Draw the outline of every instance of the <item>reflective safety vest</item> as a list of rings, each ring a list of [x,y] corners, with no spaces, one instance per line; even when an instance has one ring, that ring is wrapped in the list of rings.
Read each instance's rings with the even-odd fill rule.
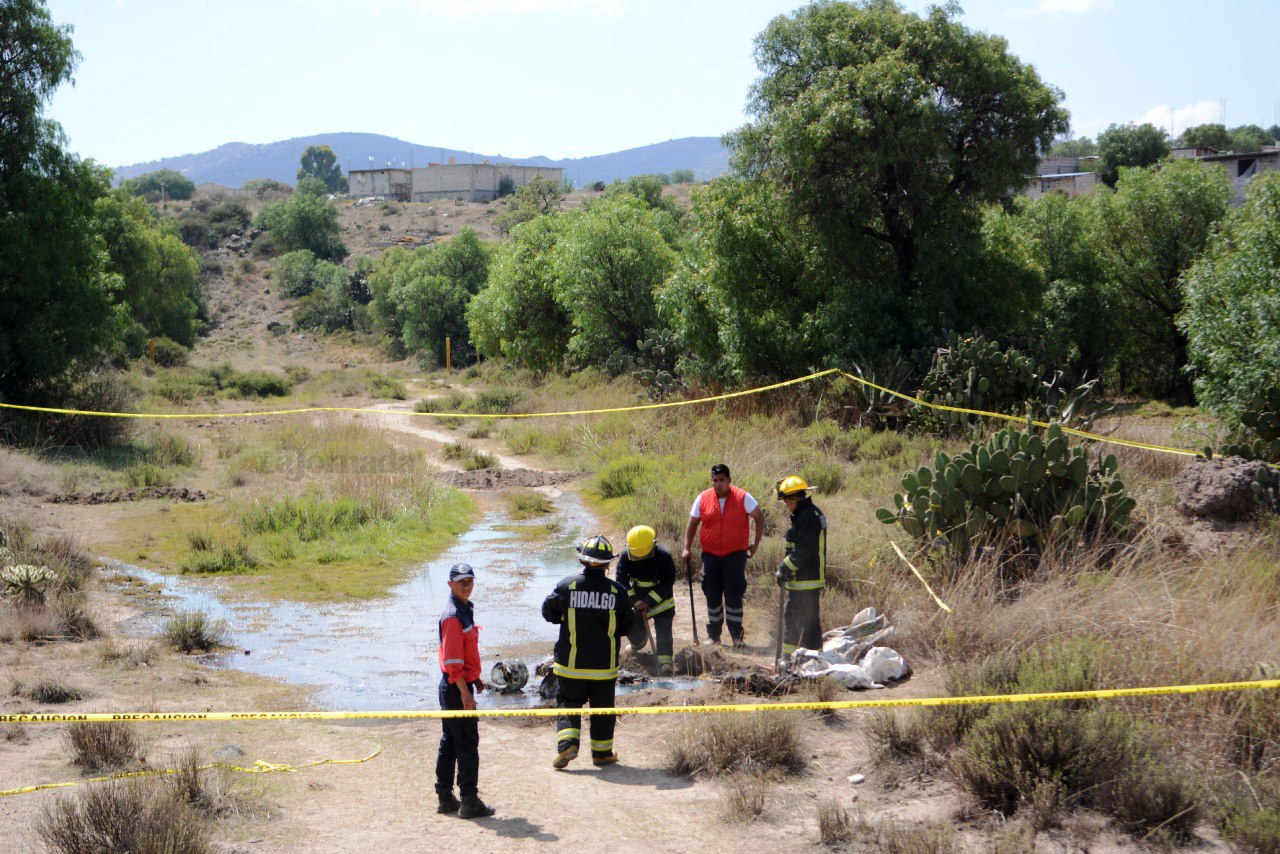
[[[747,550],[749,545],[750,526],[749,517],[745,509],[745,491],[730,484],[723,512],[714,489],[710,488],[701,493],[699,501],[700,519],[700,544],[703,552],[720,557]]]
[[[628,634],[637,618],[626,589],[605,575],[603,567],[593,567],[576,576],[563,579],[543,602],[542,609],[544,619],[560,626],[560,633],[554,651],[554,673],[563,678],[594,680],[615,680],[618,672],[617,663],[621,637]]]
[[[481,662],[478,647],[479,628],[474,621],[474,608],[470,602],[462,602],[451,594],[439,619],[439,660],[442,673],[448,677],[450,684],[460,681],[473,682],[480,678]]]
[[[782,563],[791,569],[792,577],[783,586],[789,590],[812,590],[825,588],[826,540],[826,524],[825,515],[808,497],[797,503],[796,511],[791,514],[791,525],[786,534],[786,555]]]
[[[635,559],[627,550],[620,556],[617,567],[617,582],[626,588],[632,602],[643,600],[648,607],[647,614],[650,618],[675,609],[673,594],[676,570],[674,561],[670,553],[660,546],[655,545],[649,555],[642,559]]]

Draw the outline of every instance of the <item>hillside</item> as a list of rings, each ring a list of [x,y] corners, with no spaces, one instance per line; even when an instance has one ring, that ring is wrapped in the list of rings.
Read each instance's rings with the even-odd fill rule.
[[[380,166],[389,162],[423,165],[453,157],[460,163],[488,160],[525,165],[561,167],[577,187],[595,181],[610,181],[638,174],[667,173],[677,169],[692,169],[699,181],[716,177],[728,170],[728,154],[717,137],[689,137],[606,154],[577,158],[554,159],[543,156],[512,158],[413,143],[388,136],[349,132],[312,135],[264,144],[228,143],[211,150],[118,167],[115,174],[122,180],[161,168],[177,170],[197,183],[208,181],[236,187],[253,178],[271,178],[293,184],[302,152],[308,145],[328,145],[334,150],[343,169],[367,167],[371,162]]]

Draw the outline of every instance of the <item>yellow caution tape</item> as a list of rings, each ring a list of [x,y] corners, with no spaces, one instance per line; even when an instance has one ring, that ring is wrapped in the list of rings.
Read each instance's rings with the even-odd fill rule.
[[[185,419],[224,418],[244,418],[330,412],[425,416],[436,418],[491,419],[547,418],[654,410],[697,405],[753,395],[802,383],[836,373],[838,369],[828,369],[802,377],[759,387],[702,398],[618,407],[565,411],[529,413],[500,413],[424,412],[402,411],[355,407],[311,407],[277,410],[242,412],[178,413],[152,413],[116,412],[67,409],[0,403],[0,408],[51,414],[126,418]]]
[[[884,387],[860,377],[841,371],[841,375],[850,380],[920,406],[933,409],[998,419],[1021,424],[1029,423],[1037,427],[1046,428],[1050,426],[1050,422],[1030,420],[1025,417],[928,402],[916,397]],[[1202,452],[1188,449],[1154,444],[1097,434],[1062,425],[1058,425],[1065,433],[1101,442],[1142,449],[1185,456],[1204,457]]]
[[[5,409],[52,414],[140,419],[167,419],[244,418],[333,412],[384,415],[404,415],[462,419],[520,419],[580,416],[656,410],[698,405],[758,394],[811,381],[837,373],[852,381],[922,407],[1020,423],[1029,423],[1042,428],[1050,426],[1049,422],[1031,420],[1018,416],[929,402],[905,393],[893,390],[839,369],[832,368],[797,378],[754,388],[702,398],[618,407],[531,413],[479,413],[445,412],[434,413],[388,410],[363,407],[311,407],[243,412],[166,413],[115,412],[30,406],[0,402],[0,409]],[[1065,433],[1100,442],[1183,456],[1203,457],[1203,452],[1107,436],[1060,425]]]
[[[773,711],[813,711],[878,708],[919,707],[1084,700],[1255,690],[1280,688],[1280,678],[1237,682],[1018,694],[896,699],[687,706],[652,706],[572,709],[572,714],[597,715],[638,715],[746,713]],[[558,717],[566,710],[556,708],[484,709],[470,710],[238,712],[75,713],[59,714],[34,713],[0,714],[0,723],[73,723],[122,721],[139,722],[197,722],[314,720],[495,718]]]
[[[924,586],[926,590],[940,608],[945,612],[949,614],[953,613],[952,609],[943,602],[936,594],[921,573],[907,557],[896,542],[890,541],[896,553],[907,565]]]
[[[253,774],[272,773],[295,773],[302,769],[329,764],[360,764],[368,761],[381,754],[381,748],[377,746],[372,753],[362,758],[354,759],[325,759],[298,765],[292,765],[284,763],[272,763],[257,759],[253,767],[243,767],[225,763],[211,763],[198,766],[197,770],[223,769],[236,772]],[[5,790],[0,790],[0,797],[99,782],[183,773],[185,769],[150,769],[62,782],[40,784]]]

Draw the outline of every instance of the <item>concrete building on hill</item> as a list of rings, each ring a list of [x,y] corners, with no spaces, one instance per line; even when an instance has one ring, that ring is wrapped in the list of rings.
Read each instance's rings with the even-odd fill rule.
[[[426,202],[444,199],[460,199],[464,201],[490,201],[498,198],[499,184],[504,177],[511,179],[516,187],[524,186],[537,178],[548,179],[558,184],[563,182],[563,169],[558,167],[539,167],[489,163],[457,164],[453,157],[448,164],[433,163],[412,169],[394,168],[355,170],[349,172],[349,192],[352,197],[382,197],[403,201]]]
[[[1259,173],[1280,169],[1280,151],[1272,147],[1268,147],[1259,152],[1215,154],[1199,157],[1199,161],[1205,165],[1223,167],[1231,184],[1230,204],[1235,205],[1244,204],[1247,183]]]

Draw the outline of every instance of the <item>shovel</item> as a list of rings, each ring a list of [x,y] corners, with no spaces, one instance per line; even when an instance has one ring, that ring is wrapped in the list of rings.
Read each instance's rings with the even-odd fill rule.
[[[783,637],[785,622],[785,603],[786,589],[780,586],[778,597],[778,617],[776,638],[775,645],[775,659],[774,672],[778,673],[782,654]]]
[[[693,638],[693,642],[695,646],[700,646],[697,629],[697,619],[694,598],[692,573],[689,560],[686,558],[685,562],[686,566],[686,573],[688,582]]]

